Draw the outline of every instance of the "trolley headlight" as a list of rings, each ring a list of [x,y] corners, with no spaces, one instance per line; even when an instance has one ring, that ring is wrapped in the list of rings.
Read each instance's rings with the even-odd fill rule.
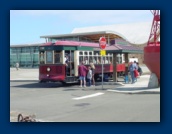
[[[48,72],[51,70],[49,66],[47,69]]]

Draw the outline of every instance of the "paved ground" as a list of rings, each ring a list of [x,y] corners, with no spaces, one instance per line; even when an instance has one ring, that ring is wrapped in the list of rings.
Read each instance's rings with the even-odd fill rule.
[[[150,73],[146,66],[142,66],[144,74],[138,80],[135,84],[125,84],[120,77],[120,82],[104,82],[102,87],[101,82],[97,82],[95,87],[87,88],[87,90],[78,88],[78,85],[70,85],[66,87],[60,86],[55,85],[52,83],[41,85],[38,84],[38,69],[19,69],[18,71],[14,68],[10,68],[10,84],[11,88],[10,93],[10,122],[16,121],[17,115],[23,110],[25,115],[32,115],[35,108],[39,114],[38,118],[39,118],[41,122],[41,118],[45,121],[63,121],[61,122],[70,121],[129,121],[160,121],[160,115],[159,115],[160,109],[159,109],[160,105],[160,87],[152,89],[147,88],[150,75]],[[112,116],[102,117],[103,113],[100,112],[101,120],[96,116],[96,110],[103,110],[96,107],[101,105],[96,101],[105,101],[108,97],[112,97],[107,103],[103,103],[103,107],[111,109],[112,111],[116,109],[114,109],[109,107],[114,106],[120,107],[128,98],[128,106],[126,103],[125,107],[129,109],[131,113],[129,115],[124,108],[122,114],[119,119],[118,116],[111,120]],[[91,99],[92,97],[101,95],[106,93],[106,97],[104,94],[103,100],[95,100],[95,105],[96,106],[92,105],[92,100],[88,102],[82,101],[79,103],[73,103],[70,101],[64,104],[70,109],[63,106],[63,104],[60,107],[65,110],[61,110],[60,108],[59,112],[52,111],[54,109],[53,104],[56,105],[57,99],[62,98],[57,101],[64,102],[69,99],[68,97],[74,95],[76,100],[85,99],[85,97]],[[80,112],[90,112],[90,115],[94,113],[96,117],[90,116],[93,120],[88,118],[84,118],[85,114],[78,113],[81,116],[74,117],[76,116],[68,113],[73,113],[73,108],[78,106],[84,108],[88,106],[88,109],[79,111]],[[137,107],[144,103],[144,107],[150,109],[151,106],[153,108],[151,113],[143,109],[143,106],[140,107],[143,111],[139,111],[141,116],[138,117],[132,114],[133,111],[129,105],[134,104],[138,99],[138,104],[135,104],[134,108],[137,112]],[[47,107],[51,106],[51,111],[46,110],[52,116],[48,117],[38,110],[43,106],[41,103],[44,102],[45,96],[52,96],[48,100],[49,103],[45,103]],[[126,97],[127,94],[141,95],[142,96],[134,96],[134,98]],[[62,115],[63,112],[65,114],[62,116],[69,116],[68,119],[60,117],[55,115],[57,114]],[[32,103],[28,103],[28,99],[32,102],[37,104],[37,106],[33,105],[32,107]],[[41,90],[45,93],[46,90],[46,94],[35,93]],[[121,118],[125,114],[131,117],[129,118]],[[24,95],[26,100],[20,101],[21,97],[24,98]],[[89,111],[91,105],[94,110]],[[150,115],[156,114],[155,118],[154,116],[150,117]],[[114,96],[113,92],[119,94]],[[120,99],[120,103],[115,104],[116,100],[118,103]],[[113,97],[118,97],[114,101]],[[29,110],[25,105],[29,105]],[[119,115],[120,110],[116,111]],[[75,120],[79,117],[82,119]],[[143,98],[139,101],[139,97]],[[57,96],[57,91],[60,96]],[[76,94],[72,92],[75,90]],[[67,90],[69,92],[63,92]],[[28,96],[28,92],[30,95],[32,96]],[[66,98],[68,96],[66,100],[62,97]],[[142,95],[147,94],[148,96]],[[71,92],[71,94],[66,94]],[[157,107],[155,109],[154,105]],[[33,108],[32,111],[30,108]],[[49,89],[53,88],[53,90]],[[51,102],[52,104],[48,104]],[[47,88],[47,90],[44,89]],[[155,111],[158,110],[158,112]]]
[[[15,68],[10,68],[10,80],[20,80],[24,81],[27,80],[31,80],[36,81],[37,80],[38,82],[39,70],[37,69],[31,69],[19,68],[18,72]]]
[[[101,85],[97,85],[93,87],[80,88],[79,85],[72,85],[64,86],[60,83],[40,83],[30,81],[10,82],[10,122],[17,122],[17,116],[20,112],[25,115],[35,115],[37,120],[42,122],[160,122],[160,93],[133,93],[121,93],[109,91],[110,90],[116,90],[121,87],[124,87],[121,85],[113,85],[107,84],[103,86],[103,91]]]

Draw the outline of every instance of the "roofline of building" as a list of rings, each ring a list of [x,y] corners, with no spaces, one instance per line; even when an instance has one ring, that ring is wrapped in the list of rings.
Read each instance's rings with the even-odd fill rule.
[[[121,34],[117,32],[108,30],[107,31],[103,31],[89,32],[76,33],[64,34],[52,35],[48,35],[40,36],[40,38],[51,38],[66,37],[79,36],[90,35],[103,34],[101,35],[112,34],[117,35],[121,37],[122,38],[127,41],[127,38]]]
[[[39,46],[43,44],[44,43],[36,43],[32,44],[26,44],[14,45],[10,45],[10,48],[17,47],[28,47]]]

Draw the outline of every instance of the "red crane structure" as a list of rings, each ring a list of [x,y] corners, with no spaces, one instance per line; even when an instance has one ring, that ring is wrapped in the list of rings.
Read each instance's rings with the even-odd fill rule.
[[[151,45],[155,46],[160,44],[161,43],[157,41],[159,36],[160,36],[160,11],[158,10],[151,10],[151,11],[154,16],[152,24],[151,32],[148,40],[147,46],[153,46]]]
[[[154,15],[153,19],[152,26],[150,34],[147,45],[148,46],[144,47],[144,62],[152,73],[156,74],[156,75],[158,79],[160,84],[160,41],[157,40],[160,39],[160,10],[151,10],[152,14]]]

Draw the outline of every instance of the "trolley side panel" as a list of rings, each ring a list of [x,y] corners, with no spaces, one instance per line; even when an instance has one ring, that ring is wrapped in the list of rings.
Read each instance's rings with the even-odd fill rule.
[[[42,81],[64,81],[65,79],[66,74],[65,73],[65,65],[61,64],[62,65],[40,65],[39,68],[39,80]],[[48,71],[48,68],[50,68],[50,71]]]

